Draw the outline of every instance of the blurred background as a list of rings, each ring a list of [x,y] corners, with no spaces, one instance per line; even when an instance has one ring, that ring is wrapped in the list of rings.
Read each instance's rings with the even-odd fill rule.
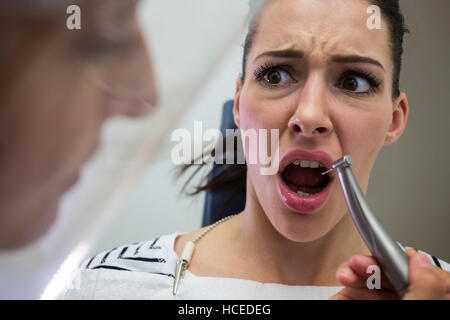
[[[401,5],[411,34],[406,36],[401,85],[402,90],[407,92],[410,108],[408,125],[404,136],[394,145],[385,149],[380,155],[373,171],[368,193],[369,202],[381,220],[398,241],[405,245],[421,249],[450,262],[450,192],[446,182],[450,180],[450,168],[445,164],[450,155],[448,124],[450,117],[450,90],[446,88],[449,70],[450,46],[448,32],[450,28],[450,0],[402,0]],[[148,166],[137,190],[121,209],[118,216],[101,237],[96,247],[91,249],[90,255],[123,244],[147,240],[157,236],[177,231],[187,232],[200,228],[205,196],[189,197],[179,194],[185,180],[177,180],[170,157],[171,148],[175,145],[168,134],[161,144],[162,148],[152,164]],[[234,97],[235,82],[241,70],[243,34],[223,52],[224,59],[210,70],[203,88],[192,100],[192,105],[180,120],[172,128],[186,128],[193,133],[194,121],[202,120],[204,129],[219,128],[223,102]],[[63,206],[70,207],[77,197],[69,194]]]

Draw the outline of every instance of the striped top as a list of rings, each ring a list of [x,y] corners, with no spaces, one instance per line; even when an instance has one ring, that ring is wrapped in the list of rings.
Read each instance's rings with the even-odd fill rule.
[[[175,265],[178,258],[174,250],[175,239],[181,233],[175,233],[155,238],[149,241],[127,245],[111,249],[100,253],[87,260],[81,265],[81,269],[88,269],[92,270],[99,269],[105,269],[127,271],[136,271],[159,274],[174,278]]]
[[[65,294],[64,298],[69,299],[210,299],[328,299],[344,287],[306,286],[293,286],[277,284],[267,284],[249,280],[195,276],[187,269],[180,283],[179,291],[176,297],[171,296],[176,262],[178,258],[174,250],[175,239],[181,233],[173,233],[147,241],[118,247],[98,254],[88,259],[82,264],[78,275],[73,285]],[[432,263],[450,272],[450,264],[424,252],[420,251],[428,256]],[[404,250],[409,248],[401,245]]]

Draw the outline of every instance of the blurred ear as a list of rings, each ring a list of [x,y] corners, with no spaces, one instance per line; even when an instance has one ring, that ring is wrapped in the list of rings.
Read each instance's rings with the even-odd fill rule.
[[[238,77],[236,84],[235,95],[234,99],[233,114],[235,123],[238,128],[240,128],[240,116],[239,111],[240,113],[240,107],[239,103],[240,95],[242,87],[242,81],[241,77]]]
[[[403,133],[406,126],[409,111],[409,107],[407,97],[405,93],[401,92],[399,96],[395,101],[392,116],[392,120],[385,138],[384,146],[390,145],[397,141]]]

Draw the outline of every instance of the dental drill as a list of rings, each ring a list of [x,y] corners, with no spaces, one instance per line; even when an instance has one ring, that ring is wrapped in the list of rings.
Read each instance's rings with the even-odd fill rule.
[[[407,256],[400,247],[398,243],[394,241],[371,210],[368,205],[357,181],[352,171],[353,159],[351,156],[347,155],[333,163],[331,169],[321,174],[324,175],[336,169],[345,198],[353,220],[360,234],[379,265],[384,272],[397,293],[401,297],[405,294],[409,286],[408,277],[408,272],[409,260]]]

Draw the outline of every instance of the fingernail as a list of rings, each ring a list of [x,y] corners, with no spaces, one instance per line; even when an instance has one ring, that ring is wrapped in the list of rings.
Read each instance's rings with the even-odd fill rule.
[[[421,268],[424,268],[431,269],[433,265],[428,257],[422,254],[418,254],[416,257],[418,264]]]

